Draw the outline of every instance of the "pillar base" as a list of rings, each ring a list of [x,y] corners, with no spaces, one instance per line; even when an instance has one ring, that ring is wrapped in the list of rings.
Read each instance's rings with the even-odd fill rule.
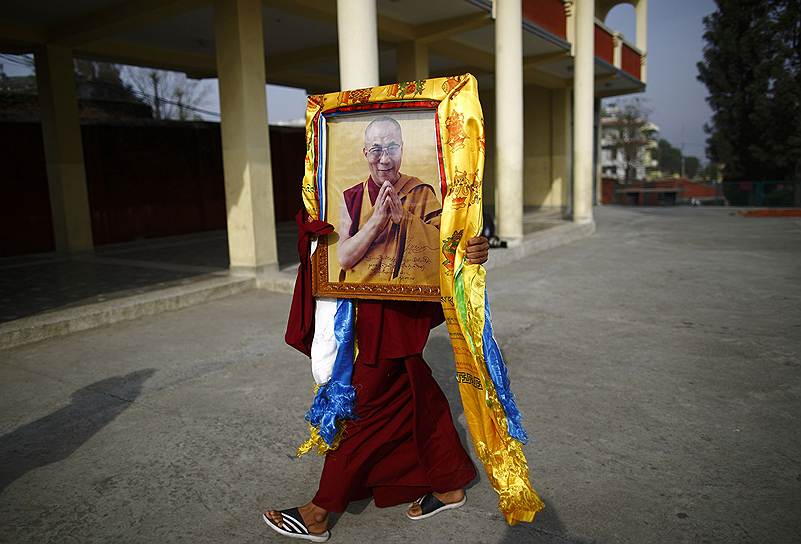
[[[273,275],[279,272],[278,264],[274,263],[257,266],[237,265],[229,267],[229,273],[231,276],[242,277],[258,277],[266,275]]]
[[[513,248],[522,245],[524,239],[523,235],[519,237],[500,237],[500,241],[506,242],[508,248]]]
[[[594,224],[594,217],[574,218],[576,217],[572,218],[572,222],[575,224],[581,225],[588,224]]]
[[[83,260],[87,258],[93,258],[97,255],[94,248],[88,248],[90,249],[68,250],[56,250],[55,253],[58,258],[71,261],[79,261]]]

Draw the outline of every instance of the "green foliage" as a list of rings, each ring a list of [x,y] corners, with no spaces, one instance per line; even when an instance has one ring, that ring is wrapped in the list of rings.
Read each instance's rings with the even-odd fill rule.
[[[681,173],[681,166],[682,154],[680,150],[672,145],[665,139],[660,139],[658,142],[658,146],[656,152],[656,158],[659,163],[659,167],[663,175],[668,176]]]
[[[691,179],[696,177],[701,171],[701,164],[699,159],[694,156],[684,156],[681,150],[675,147],[665,139],[660,139],[657,144],[657,148],[654,155],[658,161],[660,170],[663,176],[683,175]],[[682,161],[684,164],[682,169]]]
[[[741,188],[738,183],[725,183],[723,186],[723,190],[724,196],[730,205],[737,206],[748,206],[750,203],[749,199],[750,195],[750,192]]]
[[[715,162],[724,164],[724,179],[801,179],[801,2],[797,0],[717,0],[717,10],[704,19],[706,44],[703,61],[698,63],[698,79],[706,85],[709,92],[708,101],[713,111],[712,123],[706,126],[708,156]]]
[[[700,161],[697,157],[693,156],[684,156],[684,173],[686,177],[691,179],[695,178],[698,173],[700,169]]]
[[[699,177],[704,180],[718,181],[720,173],[720,166],[716,163],[710,161],[702,168],[700,172]]]
[[[79,96],[83,98],[102,100],[108,100],[137,103],[146,103],[134,91],[131,85],[125,83],[121,76],[121,69],[119,65],[103,62],[99,62],[82,59],[76,59],[74,63],[77,87]]]
[[[794,195],[793,186],[783,186],[768,192],[765,196],[764,205],[771,207],[788,207],[793,206],[794,201],[793,199]]]

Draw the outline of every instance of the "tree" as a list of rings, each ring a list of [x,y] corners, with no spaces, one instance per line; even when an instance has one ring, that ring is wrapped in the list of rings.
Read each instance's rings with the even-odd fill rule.
[[[700,161],[697,157],[693,156],[683,156],[684,164],[684,177],[691,179],[695,178],[698,173],[700,169]]]
[[[673,146],[665,139],[659,139],[656,155],[656,158],[659,163],[659,167],[663,175],[669,175],[680,174],[682,170],[681,164],[682,162],[682,155],[681,150]]]
[[[723,165],[724,179],[801,179],[801,3],[797,0],[717,0],[717,11],[704,18],[705,34],[704,60],[698,63],[698,79],[706,85],[709,92],[707,100],[713,111],[712,123],[704,127],[708,134],[707,153],[712,160]]]
[[[708,181],[716,181],[716,182],[720,180],[720,175],[721,167],[716,163],[709,161],[702,169],[699,175],[701,179]]]
[[[684,156],[681,150],[675,147],[665,139],[659,139],[655,155],[659,164],[659,168],[663,175],[667,176],[680,175],[689,178],[694,178],[699,172],[701,168],[700,160],[694,156]]]
[[[185,75],[174,72],[129,67],[124,75],[142,95],[146,96],[151,105],[155,119],[193,120],[202,118],[196,113],[196,107],[207,94],[207,88],[199,82],[188,79]]]
[[[112,63],[92,61],[84,59],[76,59],[74,64],[79,97],[98,100],[109,100],[129,102],[143,102],[142,98],[136,94],[130,84],[124,83],[121,76],[122,70],[120,66]]]
[[[621,156],[623,160],[625,175],[624,183],[628,184],[636,181],[638,167],[643,166],[644,158],[644,148],[653,137],[654,127],[648,120],[649,110],[641,98],[632,98],[602,111],[603,125],[610,130],[606,131],[606,137],[617,154]]]

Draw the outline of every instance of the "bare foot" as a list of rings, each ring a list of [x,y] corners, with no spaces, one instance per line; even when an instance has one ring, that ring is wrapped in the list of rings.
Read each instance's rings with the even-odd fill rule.
[[[445,505],[459,502],[464,498],[465,494],[463,488],[443,493],[433,492],[433,495]],[[408,515],[412,517],[419,517],[422,513],[421,505],[415,502],[408,508]]]
[[[310,502],[297,508],[300,513],[304,523],[308,529],[310,534],[318,535],[324,533],[328,528],[328,511]],[[275,510],[271,510],[264,513],[268,518],[283,529],[283,520],[280,511]]]

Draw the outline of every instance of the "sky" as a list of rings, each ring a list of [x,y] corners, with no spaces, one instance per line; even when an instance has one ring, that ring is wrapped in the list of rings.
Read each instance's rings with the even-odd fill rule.
[[[705,144],[706,136],[702,127],[711,117],[711,111],[705,100],[707,93],[706,87],[696,79],[697,73],[696,63],[703,59],[703,17],[715,10],[714,0],[649,0],[647,82],[646,92],[635,95],[645,99],[652,112],[649,118],[660,128],[661,136],[679,149],[684,141],[684,155],[693,155],[705,161]],[[619,5],[611,10],[605,22],[606,26],[623,33],[627,40],[634,43],[636,22],[634,8],[629,5]]]
[[[697,72],[696,63],[702,59],[703,43],[703,17],[715,10],[714,0],[649,0],[648,60],[648,79],[646,92],[636,95],[645,99],[651,110],[650,119],[660,127],[661,136],[677,147],[683,147],[684,155],[694,155],[705,161],[705,134],[702,127],[711,118],[711,111],[705,101],[706,87],[696,79]],[[305,114],[305,91],[300,89],[267,85],[268,116],[271,123],[284,122],[301,119]],[[610,12],[605,22],[607,26],[624,34],[628,41],[634,43],[636,22],[634,7],[625,3],[616,7]],[[198,106],[204,109],[219,112],[216,80],[203,80],[208,89],[206,97]],[[30,71],[1,60],[8,75],[20,75]]]
[[[270,123],[279,123],[304,119],[306,97],[305,90],[266,84],[267,94],[268,118]],[[196,106],[201,109],[216,112],[220,111],[218,90],[216,78],[201,80],[200,84],[204,86],[206,91],[201,101]],[[0,59],[3,69],[8,76],[31,75],[31,69],[5,59]],[[208,120],[218,121],[220,116],[200,115]],[[15,55],[7,55],[8,58],[15,58]]]

